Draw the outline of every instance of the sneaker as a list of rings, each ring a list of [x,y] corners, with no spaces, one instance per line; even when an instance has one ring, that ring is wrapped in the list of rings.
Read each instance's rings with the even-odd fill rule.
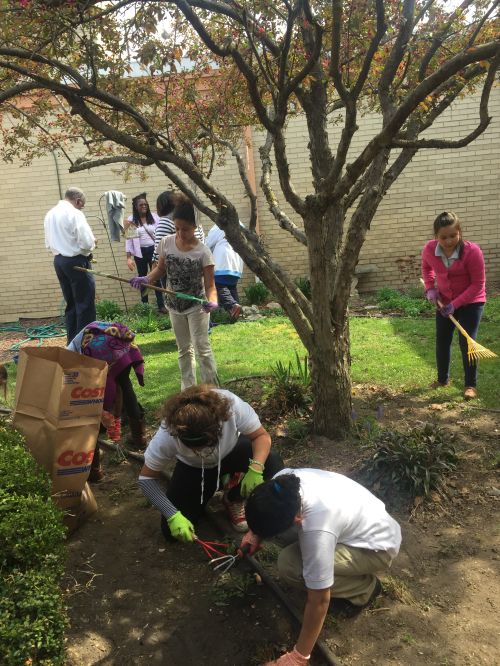
[[[241,313],[242,309],[241,304],[240,306],[237,302],[232,308],[230,312],[231,319],[232,321],[236,321],[239,317]]]
[[[464,394],[464,399],[467,400],[471,400],[477,398],[477,391],[475,387],[465,387]]]
[[[227,499],[226,493],[223,494],[223,503],[226,509],[226,512],[232,526],[238,532],[248,532],[248,525],[246,521],[244,509],[245,505],[244,501],[240,501],[232,502]]]
[[[448,380],[444,382],[442,382],[438,380],[436,380],[429,385],[429,389],[436,389],[442,387],[448,386],[450,382]]]

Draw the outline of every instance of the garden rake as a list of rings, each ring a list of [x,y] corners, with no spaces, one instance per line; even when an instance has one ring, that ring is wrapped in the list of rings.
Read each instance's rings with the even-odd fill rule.
[[[181,299],[198,302],[205,305],[208,301],[182,292],[178,292],[168,289],[149,284],[145,284],[144,288],[152,289],[160,292],[169,294]],[[75,266],[74,269],[79,271],[93,274],[102,277],[125,283],[129,284],[129,280],[114,275],[108,274],[93,270],[84,268],[79,266]]]
[[[472,338],[453,315],[449,314],[448,317],[466,340],[467,344],[467,355],[469,364],[474,364],[480,359],[497,358],[497,354],[481,345]],[[438,299],[437,303],[440,308],[444,306]],[[421,279],[422,284],[424,284],[423,280]]]

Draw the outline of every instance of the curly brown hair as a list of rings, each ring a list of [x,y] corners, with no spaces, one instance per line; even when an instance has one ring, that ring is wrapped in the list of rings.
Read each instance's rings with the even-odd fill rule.
[[[168,399],[162,409],[161,416],[172,435],[177,437],[188,447],[195,448],[217,446],[222,430],[222,424],[230,418],[230,403],[228,399],[213,389],[216,387],[207,384],[203,384],[190,387]]]

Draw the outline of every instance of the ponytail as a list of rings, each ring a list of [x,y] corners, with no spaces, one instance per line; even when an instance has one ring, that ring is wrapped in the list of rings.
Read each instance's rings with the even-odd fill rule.
[[[282,474],[257,486],[248,498],[245,509],[246,518],[249,528],[253,533],[262,538],[270,538],[284,531],[293,525],[295,518],[301,511],[300,479],[293,474]]]

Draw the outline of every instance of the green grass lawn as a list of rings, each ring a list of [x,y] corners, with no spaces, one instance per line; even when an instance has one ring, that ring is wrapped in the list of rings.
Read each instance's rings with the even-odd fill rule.
[[[461,359],[456,338],[452,355],[452,385],[431,393],[427,389],[428,384],[436,378],[434,358],[434,320],[430,318],[363,318],[353,317],[350,321],[352,361],[352,378],[354,382],[380,385],[406,393],[428,395],[433,402],[461,399],[463,387]],[[303,346],[289,321],[283,317],[270,317],[259,321],[214,327],[211,338],[221,382],[241,376],[270,374],[270,367],[278,361],[295,363],[295,353],[305,354]],[[146,361],[145,387],[138,390],[141,402],[152,417],[166,398],[181,389],[175,341],[172,330],[137,335],[137,340]],[[478,382],[479,406],[499,408],[500,399],[500,359],[481,362]],[[479,334],[479,342],[500,355],[499,327],[500,321],[500,297],[488,300]],[[14,380],[15,368],[10,363],[10,376]]]

